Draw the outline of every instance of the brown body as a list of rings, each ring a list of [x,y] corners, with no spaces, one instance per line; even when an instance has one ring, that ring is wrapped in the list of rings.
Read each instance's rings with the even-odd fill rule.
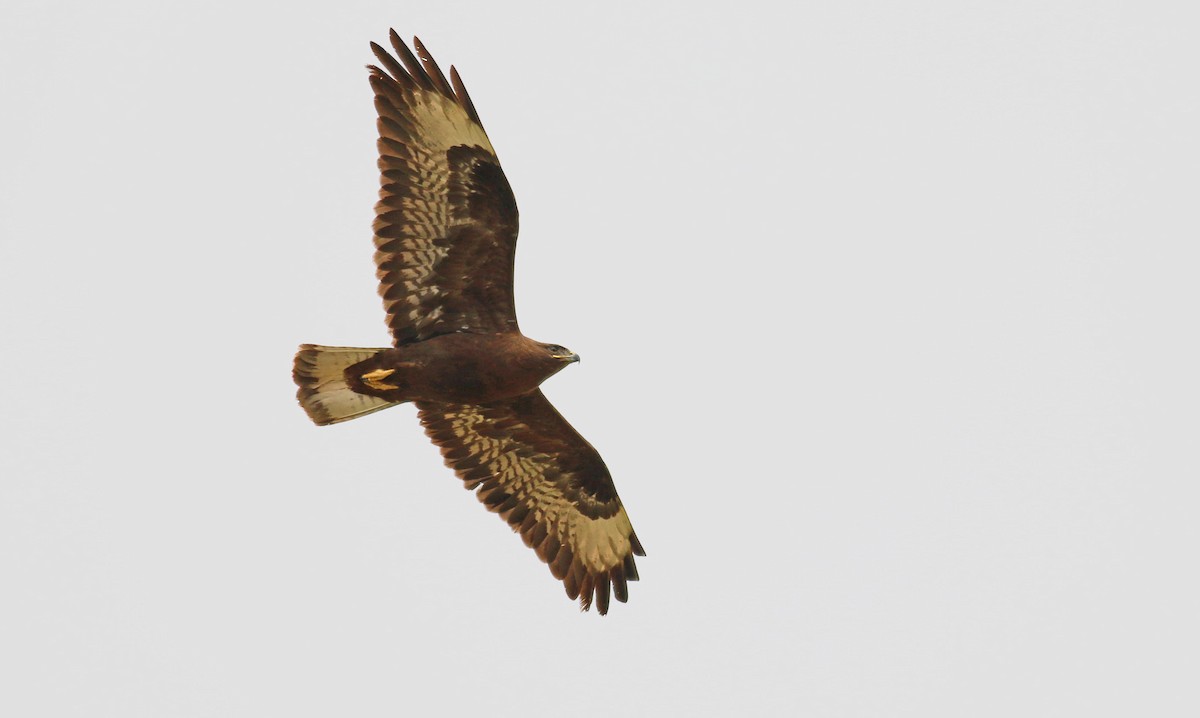
[[[393,402],[422,401],[461,404],[481,404],[518,396],[534,390],[546,379],[578,359],[575,355],[549,352],[546,345],[534,341],[517,332],[495,334],[453,333],[382,351],[370,358],[345,369],[346,382],[356,392]]]

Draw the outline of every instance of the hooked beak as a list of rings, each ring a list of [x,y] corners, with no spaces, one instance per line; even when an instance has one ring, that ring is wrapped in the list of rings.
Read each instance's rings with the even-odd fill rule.
[[[568,363],[577,363],[581,361],[581,357],[576,353],[573,353],[564,359]]]

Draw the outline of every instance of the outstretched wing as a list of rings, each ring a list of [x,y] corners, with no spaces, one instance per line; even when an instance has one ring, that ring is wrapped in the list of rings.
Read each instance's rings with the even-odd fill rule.
[[[553,575],[563,581],[569,598],[579,598],[584,611],[595,601],[600,614],[608,612],[610,593],[620,602],[628,601],[627,582],[638,578],[633,555],[645,555],[616,492],[609,473],[598,453],[554,408],[539,389],[516,398],[483,405],[456,405],[417,401],[426,434],[439,446],[446,462],[489,509],[501,515],[550,568]]]
[[[392,30],[389,38],[401,62],[374,42],[372,48],[383,67],[369,66],[378,119],[381,188],[374,225],[377,273],[391,332],[397,345],[458,331],[492,333],[517,330],[513,294],[513,264],[518,228],[517,207],[509,185],[471,101],[453,66],[449,83],[419,39],[413,38],[419,61]]]

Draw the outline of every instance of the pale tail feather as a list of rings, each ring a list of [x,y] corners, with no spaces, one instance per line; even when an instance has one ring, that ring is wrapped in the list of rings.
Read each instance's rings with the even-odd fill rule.
[[[298,387],[297,397],[301,405],[313,422],[318,425],[326,425],[351,420],[393,406],[397,403],[355,392],[347,385],[343,372],[347,367],[370,358],[384,349],[344,347],[334,347],[305,344],[300,346],[294,361],[293,378]]]

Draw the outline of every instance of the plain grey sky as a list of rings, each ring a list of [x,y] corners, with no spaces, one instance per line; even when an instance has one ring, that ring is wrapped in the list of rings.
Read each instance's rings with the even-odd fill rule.
[[[1195,5],[1181,2],[532,3],[100,3],[6,0],[0,14],[0,353],[5,379],[0,428],[0,714],[13,716],[778,715],[832,716],[1193,716],[1199,711],[1198,468],[1200,66]],[[522,213],[516,292],[523,330],[580,351],[585,361],[548,381],[545,392],[605,456],[647,552],[628,605],[582,616],[542,564],[446,470],[407,406],[332,428],[313,428],[295,403],[289,361],[298,342],[382,346],[388,341],[371,265],[370,215],[377,185],[367,46],[392,27],[423,38],[440,61],[461,70],[515,191]]]

